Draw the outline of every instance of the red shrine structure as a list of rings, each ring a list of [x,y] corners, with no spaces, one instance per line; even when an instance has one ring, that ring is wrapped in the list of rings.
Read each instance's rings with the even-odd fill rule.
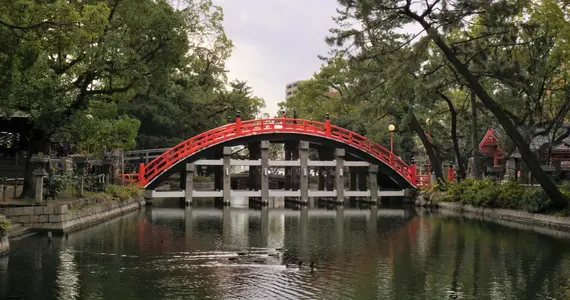
[[[547,135],[538,135],[533,138],[530,143],[531,151],[538,152],[539,157],[546,161],[548,156],[549,149],[548,144],[553,140],[560,140],[553,145],[548,163],[548,164],[565,169],[570,167],[570,123],[564,123],[561,127],[560,133],[557,137],[552,139]],[[505,164],[504,152],[499,143],[501,136],[505,134],[502,129],[495,127],[487,130],[485,135],[479,145],[479,152],[484,156],[490,159],[492,158],[492,168],[498,168]],[[520,158],[517,152],[518,157],[515,158]],[[487,164],[489,167],[490,163]]]

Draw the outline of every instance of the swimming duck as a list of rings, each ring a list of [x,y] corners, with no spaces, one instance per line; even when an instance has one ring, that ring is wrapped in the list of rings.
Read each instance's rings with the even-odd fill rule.
[[[315,269],[315,265],[314,261],[311,261],[309,265],[310,266],[301,266],[300,264],[299,268],[304,270],[307,269],[305,270],[310,270],[311,274],[316,268]]]
[[[266,263],[266,259],[262,257],[257,258],[253,259],[253,262],[256,263]]]
[[[272,257],[276,257],[279,258],[281,254],[280,252],[274,251],[273,252],[269,252],[268,255],[268,256]]]
[[[286,268],[291,269],[300,269],[302,265],[302,263],[304,262],[300,261],[296,264],[286,264]]]

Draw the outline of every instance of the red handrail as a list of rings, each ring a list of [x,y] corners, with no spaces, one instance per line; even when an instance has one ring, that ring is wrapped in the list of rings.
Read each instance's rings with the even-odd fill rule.
[[[370,154],[379,160],[390,166],[412,184],[416,185],[415,165],[408,165],[398,157],[391,155],[390,151],[378,144],[352,131],[330,124],[329,120],[322,122],[301,119],[285,118],[276,118],[241,121],[238,117],[235,122],[199,134],[167,150],[147,164],[139,166],[139,184],[146,187],[151,181],[180,160],[208,147],[231,139],[258,134],[279,132],[294,133],[300,133],[320,136],[341,142],[352,146]]]

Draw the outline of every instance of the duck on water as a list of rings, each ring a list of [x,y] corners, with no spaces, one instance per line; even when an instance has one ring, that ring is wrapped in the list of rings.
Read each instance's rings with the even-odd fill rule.
[[[312,272],[316,269],[314,261],[311,261],[309,265],[310,266],[303,265],[303,261],[300,261],[296,264],[286,264],[286,268],[290,269],[305,270],[309,270]]]

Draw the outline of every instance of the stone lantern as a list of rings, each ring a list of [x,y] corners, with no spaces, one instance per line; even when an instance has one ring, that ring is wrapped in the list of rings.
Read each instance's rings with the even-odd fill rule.
[[[110,181],[112,175],[112,171],[113,161],[112,157],[106,156],[102,161],[103,167],[104,181],[105,185],[107,185],[111,182]]]
[[[43,201],[43,187],[44,177],[49,176],[45,168],[46,163],[49,161],[49,157],[42,154],[37,155],[33,155],[30,160],[30,162],[34,167],[33,175],[34,177],[34,195],[35,195],[34,199],[36,202],[41,204]]]
[[[76,165],[76,169],[78,177],[77,194],[78,197],[83,197],[84,193],[84,181],[85,169],[87,162],[87,156],[83,155],[77,155],[72,157],[73,161]]]

